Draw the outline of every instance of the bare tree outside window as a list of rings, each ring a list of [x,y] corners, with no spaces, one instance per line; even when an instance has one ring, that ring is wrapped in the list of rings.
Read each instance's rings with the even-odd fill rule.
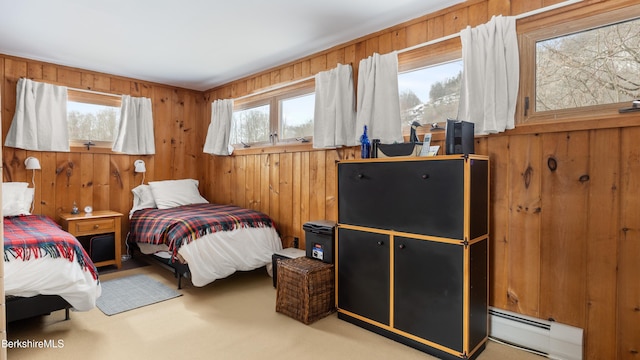
[[[535,111],[557,110],[625,102],[640,98],[640,18],[554,38],[536,42],[536,84]]]
[[[262,142],[268,142],[270,133],[269,128],[269,119],[270,105],[264,105],[234,112],[231,128],[230,139],[230,144],[239,144],[243,143],[248,144]]]
[[[89,141],[113,142],[116,128],[119,122],[120,108],[118,107],[67,101],[67,116],[70,141],[82,142]]]

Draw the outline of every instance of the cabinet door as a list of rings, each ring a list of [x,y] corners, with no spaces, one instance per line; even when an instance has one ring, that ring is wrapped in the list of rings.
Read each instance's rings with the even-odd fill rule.
[[[470,209],[471,213],[469,225],[470,236],[469,239],[474,239],[479,237],[488,233],[488,223],[489,209],[488,205],[489,197],[489,161],[473,159],[470,162]]]
[[[469,297],[469,344],[471,349],[481,343],[487,335],[488,320],[488,238],[470,245],[470,254],[469,275],[470,282]]]
[[[389,324],[390,304],[389,287],[390,283],[389,266],[390,262],[389,247],[389,237],[385,235],[347,229],[339,228],[337,241],[338,261],[338,277],[337,281],[338,301],[338,308],[354,313],[383,324]]]
[[[461,352],[463,351],[463,246],[431,241],[414,239],[402,237],[394,237],[394,327],[401,330]]]
[[[338,213],[339,223],[458,239],[463,239],[464,219],[464,159],[441,160],[341,163],[338,168]]]

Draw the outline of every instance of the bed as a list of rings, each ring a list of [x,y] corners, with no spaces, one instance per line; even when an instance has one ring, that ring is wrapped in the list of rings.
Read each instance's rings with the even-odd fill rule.
[[[63,230],[50,218],[40,215],[4,216],[4,283],[7,308],[7,322],[45,314],[58,309],[49,309],[47,304],[52,303],[54,307],[87,311],[95,307],[95,303],[101,292],[96,268],[77,239]],[[21,303],[31,303],[26,310],[32,307],[33,313],[20,309]]]
[[[87,311],[94,308],[96,300],[101,295],[101,289],[96,268],[78,240],[65,231],[48,216],[28,214],[33,198],[33,189],[27,189],[27,183],[3,183],[4,268],[4,282],[7,322],[48,314],[57,310],[65,310],[65,319],[69,319],[69,309]],[[25,207],[15,206],[16,201],[24,202]],[[19,197],[24,190],[24,198]]]
[[[151,182],[147,185],[141,185],[132,190],[134,194],[134,205],[130,214],[130,229],[128,241],[136,245],[141,252],[152,256],[174,270],[178,280],[178,288],[181,288],[181,279],[186,273],[194,286],[201,287],[239,271],[247,271],[265,267],[269,270],[273,253],[283,248],[274,220],[261,212],[232,205],[211,204],[199,194],[197,180],[187,179]]]

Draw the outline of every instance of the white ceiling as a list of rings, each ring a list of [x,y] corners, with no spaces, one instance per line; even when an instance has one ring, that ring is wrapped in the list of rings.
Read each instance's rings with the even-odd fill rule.
[[[351,40],[447,7],[465,0],[181,0],[0,0],[0,53],[196,90],[207,90],[217,86],[332,47]]]

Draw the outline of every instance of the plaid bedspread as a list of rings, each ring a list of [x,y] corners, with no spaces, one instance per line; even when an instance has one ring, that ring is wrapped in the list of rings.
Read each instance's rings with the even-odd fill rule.
[[[24,216],[18,216],[4,217],[4,262],[13,259],[19,259],[26,261],[35,258],[49,257],[54,258],[64,258],[72,262],[75,260],[84,270],[90,272],[96,281],[98,277],[97,269],[80,243],[74,236],[62,230],[60,226],[47,216],[39,215],[28,215]]]
[[[180,247],[191,242],[204,235],[221,231],[229,231],[240,228],[276,227],[272,219],[262,212],[230,205],[208,204],[194,204],[181,206],[169,209],[145,209],[136,211],[132,216],[130,222],[130,241],[157,244],[166,244],[175,257]]]

